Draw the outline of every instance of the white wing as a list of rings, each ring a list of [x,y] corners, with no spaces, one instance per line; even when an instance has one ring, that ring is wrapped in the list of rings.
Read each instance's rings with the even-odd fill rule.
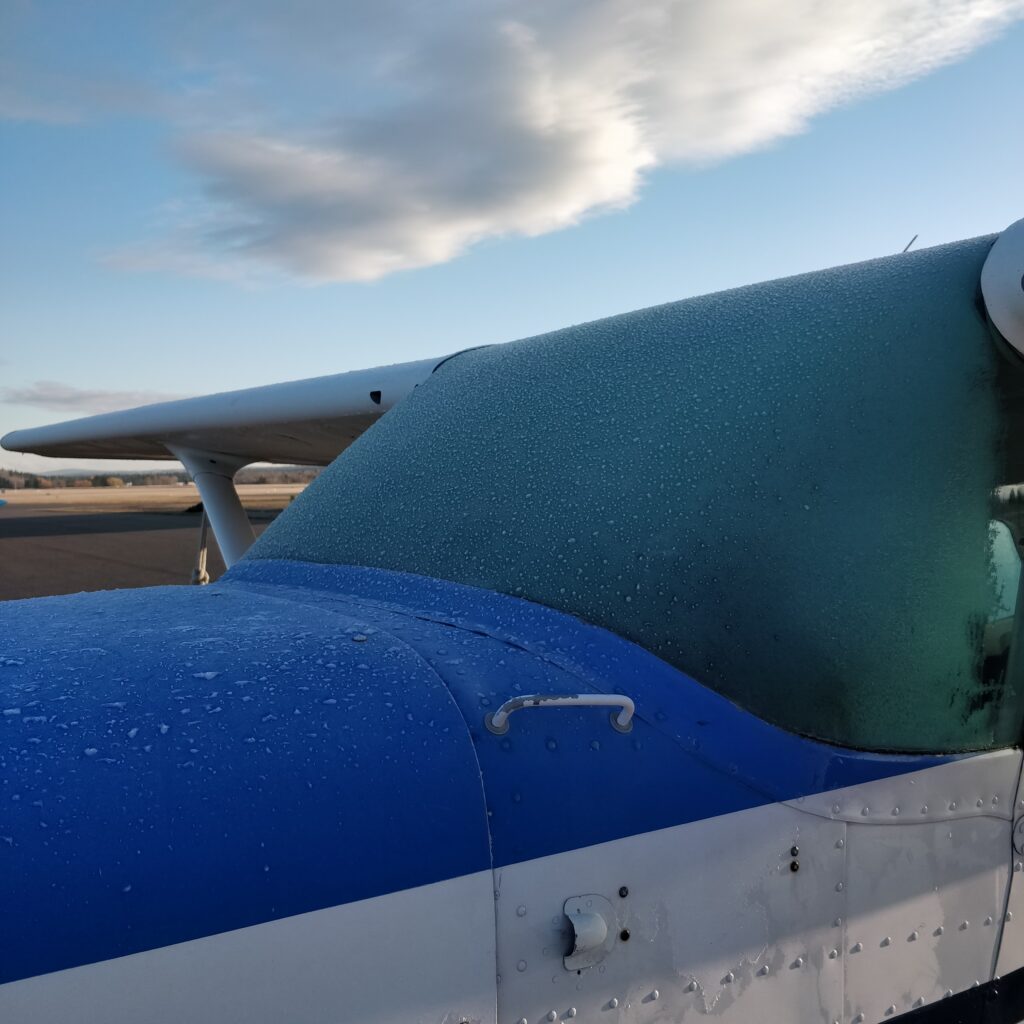
[[[433,371],[443,359],[430,359],[156,404],[10,432],[0,442],[7,450],[70,458],[176,459],[171,449],[189,449],[226,455],[239,463],[262,462],[326,465]]]

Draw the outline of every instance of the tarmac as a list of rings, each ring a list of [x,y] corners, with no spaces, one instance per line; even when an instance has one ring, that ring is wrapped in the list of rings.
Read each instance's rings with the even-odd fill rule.
[[[193,486],[119,489],[62,489],[50,491],[6,491],[0,498],[0,543],[0,601],[90,591],[172,584],[189,585],[197,552],[201,514],[193,510],[199,499]],[[258,536],[272,518],[302,489],[302,485],[245,485],[238,488]],[[207,568],[213,580],[223,573],[224,566],[211,533]]]

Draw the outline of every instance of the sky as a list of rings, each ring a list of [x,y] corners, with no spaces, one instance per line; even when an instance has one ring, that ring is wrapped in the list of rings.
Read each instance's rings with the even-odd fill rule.
[[[1024,0],[861,0],[856,4],[750,0],[292,0],[183,0],[167,4],[6,0],[0,9],[0,433],[112,409],[413,359],[523,337],[652,304],[899,251],[917,234],[920,247],[1000,230],[1024,214],[1020,185],[1024,156]],[[102,464],[0,453],[0,467],[36,469]]]

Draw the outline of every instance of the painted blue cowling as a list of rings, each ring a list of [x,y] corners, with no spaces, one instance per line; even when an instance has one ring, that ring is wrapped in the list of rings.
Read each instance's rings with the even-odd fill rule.
[[[244,562],[210,588],[170,587],[12,602],[0,606],[0,908],[5,924],[0,941],[0,982],[76,966],[779,800],[926,767],[943,758],[880,756],[829,747],[769,726],[627,641],[550,609],[475,588],[379,570],[271,561]],[[611,729],[606,708],[537,709],[518,712],[501,738],[483,728],[486,713],[517,693],[624,692],[637,702],[634,729],[624,736]]]

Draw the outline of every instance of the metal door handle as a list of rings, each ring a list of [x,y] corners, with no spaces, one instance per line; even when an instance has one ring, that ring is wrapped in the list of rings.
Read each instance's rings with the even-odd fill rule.
[[[519,696],[506,701],[497,710],[485,716],[485,727],[494,735],[503,735],[509,730],[508,719],[513,712],[523,708],[534,707],[578,707],[582,706],[615,707],[621,709],[610,716],[612,726],[619,732],[626,733],[632,729],[632,720],[635,710],[634,702],[627,696],[619,694],[591,694],[546,695],[540,694]]]

